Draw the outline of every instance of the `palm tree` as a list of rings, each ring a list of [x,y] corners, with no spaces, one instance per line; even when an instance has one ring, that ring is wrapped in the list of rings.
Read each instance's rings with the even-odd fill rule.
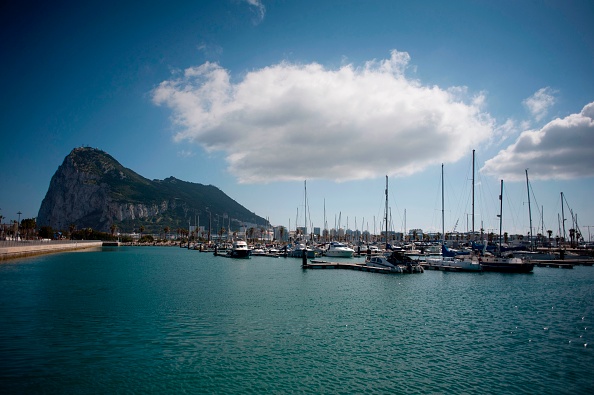
[[[166,226],[163,228],[164,234],[164,239],[168,238],[167,237],[168,232],[169,234],[170,228],[167,226]]]
[[[113,237],[115,232],[117,228],[117,225],[113,224],[110,227],[110,229],[112,237]]]
[[[139,228],[140,236],[141,239],[142,237],[142,233],[144,232],[145,228],[142,224]]]

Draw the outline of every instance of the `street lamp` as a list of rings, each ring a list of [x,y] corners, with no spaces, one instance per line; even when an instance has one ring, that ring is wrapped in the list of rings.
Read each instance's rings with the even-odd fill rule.
[[[18,218],[17,231],[17,241],[20,237],[20,217],[22,213],[22,212],[19,211],[17,214],[18,214]]]
[[[211,211],[210,213],[208,206],[206,209],[207,213],[208,211],[209,217],[209,221],[208,238],[208,244],[210,247],[211,235],[211,228],[212,218]]]

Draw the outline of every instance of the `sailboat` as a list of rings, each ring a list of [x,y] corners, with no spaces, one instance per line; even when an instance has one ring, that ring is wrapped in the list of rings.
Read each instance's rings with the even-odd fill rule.
[[[295,245],[290,254],[291,257],[302,258],[305,250],[307,259],[312,259],[316,257],[316,252],[312,249],[307,246],[307,199],[307,185],[305,179],[304,184],[304,219],[304,233],[303,240],[296,240]]]
[[[507,256],[503,256],[501,250],[502,234],[502,230],[503,184],[503,180],[501,180],[500,195],[499,194],[500,205],[500,214],[498,215],[500,222],[499,226],[500,230],[498,250],[496,255],[485,255],[479,258],[481,266],[483,271],[514,273],[529,273],[533,271],[534,264],[523,260],[518,257],[514,257],[513,254]]]
[[[393,251],[389,252],[386,252],[385,255],[379,256],[374,256],[368,255],[364,263],[367,266],[384,268],[396,273],[423,273],[424,271],[423,267],[417,262],[412,260],[410,257],[406,256],[400,251]],[[386,186],[385,193],[386,197],[385,218],[386,227],[385,231],[386,239],[386,251],[389,251],[388,234],[388,176],[386,176]]]
[[[452,271],[473,271],[471,272],[481,271],[481,266],[479,261],[474,255],[454,256],[447,256],[448,249],[445,244],[444,206],[444,180],[443,165],[442,163],[441,172],[442,208],[442,258],[427,258],[426,263],[428,268],[433,270]]]

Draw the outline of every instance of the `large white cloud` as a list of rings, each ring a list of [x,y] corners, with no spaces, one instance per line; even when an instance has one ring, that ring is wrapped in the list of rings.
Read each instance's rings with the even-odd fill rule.
[[[360,68],[348,65],[332,70],[315,63],[307,64],[282,63],[249,72],[239,81],[233,82],[229,72],[216,63],[208,63],[187,69],[181,77],[162,82],[152,93],[155,104],[168,106],[173,111],[173,120],[179,129],[175,137],[177,141],[188,140],[199,144],[209,151],[220,150],[225,151],[230,171],[242,182],[262,182],[322,178],[336,180],[350,180],[385,175],[410,175],[428,166],[444,162],[455,162],[491,136],[494,123],[490,116],[482,111],[483,95],[469,96],[465,88],[456,87],[445,89],[435,86],[424,86],[419,81],[405,77],[405,70],[410,60],[409,54],[393,50],[389,59],[368,62]]]
[[[594,176],[594,102],[585,106],[579,114],[572,114],[562,119],[558,118],[550,122],[541,129],[524,131],[512,145],[501,151],[493,158],[485,162],[482,172],[508,180],[523,180],[525,168],[530,168],[530,179],[570,179]]]

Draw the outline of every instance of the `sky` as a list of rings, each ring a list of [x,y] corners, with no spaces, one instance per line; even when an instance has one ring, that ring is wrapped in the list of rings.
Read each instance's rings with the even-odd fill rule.
[[[0,91],[0,214],[7,220],[36,217],[54,172],[73,148],[87,145],[104,150],[127,167],[150,179],[174,178],[216,186],[250,211],[290,230],[307,222],[315,227],[339,227],[380,232],[384,215],[386,176],[391,230],[442,231],[441,176],[443,163],[444,231],[472,230],[472,173],[474,153],[474,229],[499,232],[499,193],[503,179],[503,227],[506,232],[528,234],[530,201],[534,233],[549,230],[558,235],[562,210],[569,230],[575,217],[586,240],[594,236],[594,2],[587,0],[482,1],[396,0],[348,1],[304,0],[86,1],[5,1],[0,6]]]

